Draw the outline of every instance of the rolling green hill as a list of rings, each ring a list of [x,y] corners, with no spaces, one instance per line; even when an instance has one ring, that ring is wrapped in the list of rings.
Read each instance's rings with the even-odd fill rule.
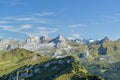
[[[24,49],[21,49],[17,48],[15,49],[14,49],[10,51],[1,53],[0,56],[0,76],[2,76],[3,75],[11,72],[18,68],[23,67],[21,66],[27,65],[34,64],[46,61],[50,59],[49,56],[42,56],[34,52]]]
[[[77,61],[72,57],[70,56],[66,56],[68,57],[57,59],[53,59],[45,62],[39,63],[41,64],[30,65],[26,65],[17,69],[12,72],[8,74],[3,75],[0,79],[1,80],[9,80],[7,79],[11,80],[13,79],[14,80],[102,80],[104,79],[98,76],[92,75],[89,74],[87,70],[80,66],[78,61]]]

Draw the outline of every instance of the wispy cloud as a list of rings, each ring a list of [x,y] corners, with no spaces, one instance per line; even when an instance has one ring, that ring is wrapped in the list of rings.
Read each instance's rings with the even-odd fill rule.
[[[81,34],[83,33],[72,33],[69,35],[70,36],[66,38],[71,39],[73,40],[78,38],[79,40],[81,38]]]
[[[33,21],[38,19],[36,18],[24,17],[19,17],[21,18],[16,18],[13,20],[20,21]]]
[[[32,23],[47,23],[49,21],[45,18],[44,18],[33,16],[28,16],[18,17],[20,16],[16,17],[8,16],[9,17],[4,17],[0,19],[5,22],[18,23],[22,23],[20,22],[25,23],[25,22]],[[3,23],[2,21],[1,23]]]
[[[37,27],[30,25],[32,24],[23,24],[25,25],[16,26],[18,27],[14,26],[0,26],[1,29],[12,32],[21,33],[26,35],[27,33],[35,35],[40,35],[38,36],[45,35],[49,35],[49,34],[57,32],[59,30],[57,28],[53,28],[43,27],[35,26]]]
[[[32,25],[28,24],[23,24],[25,25],[15,26],[6,26],[8,25],[4,26],[0,26],[0,28],[2,28],[4,30],[12,32],[20,33],[24,34],[27,33],[22,30],[26,30],[32,28]]]
[[[3,38],[5,36],[0,35],[0,38]]]
[[[73,37],[80,37],[80,34],[79,34],[75,33],[77,34],[72,34]]]
[[[0,24],[7,24],[11,22],[5,21],[0,21]]]
[[[67,26],[70,28],[75,28],[82,27],[86,27],[88,25],[84,24],[72,24]]]
[[[59,30],[56,28],[52,28],[48,27],[51,22],[53,22],[51,18],[48,17],[53,16],[56,14],[53,12],[48,12],[44,11],[39,13],[34,13],[27,15],[10,16],[2,17],[0,19],[0,27],[2,31],[16,32],[14,33],[19,34],[17,33],[27,35],[28,33],[30,34],[42,36],[40,35],[47,35],[52,34],[57,32]],[[5,32],[4,34],[6,34]],[[7,24],[8,23],[10,24]]]
[[[27,15],[10,16],[2,17],[0,19],[0,27],[2,31],[6,31],[10,33],[11,35],[11,33],[15,33],[19,35],[19,34],[26,35],[29,33],[30,34],[42,36],[40,35],[48,35],[52,34],[57,33],[58,30],[59,32],[59,28],[53,27],[54,26],[50,27],[48,26],[52,24],[53,24],[54,20],[50,19],[52,18],[48,16],[53,16],[56,14],[53,12],[46,12],[44,11],[40,13],[35,13]],[[5,32],[4,34],[6,34]],[[10,24],[7,24],[8,23]]]
[[[21,25],[19,29],[21,30],[26,29],[31,29],[32,27],[32,25],[30,24],[23,24],[25,25]]]
[[[40,36],[47,35],[48,36],[50,34],[57,32],[59,30],[57,28],[53,28],[41,27],[35,27],[33,31],[31,33],[30,31],[26,32],[25,32],[28,36],[28,34]]]
[[[0,26],[0,28],[1,28],[8,31],[15,32],[19,32],[19,29],[18,29],[13,26]]]
[[[16,18],[12,16],[8,16],[6,17],[2,17],[3,20],[12,20]]]
[[[58,30],[58,28],[53,28],[41,27],[37,27],[36,30],[37,30],[39,34],[44,34],[48,35],[48,34],[57,32]]]
[[[45,30],[49,28],[43,27],[37,27],[38,30]]]
[[[10,6],[14,6],[21,5],[25,5],[23,4],[25,3],[20,0],[2,0],[0,3],[0,4]]]
[[[33,15],[42,17],[54,15],[56,13],[52,12],[42,12],[40,13],[36,13]]]

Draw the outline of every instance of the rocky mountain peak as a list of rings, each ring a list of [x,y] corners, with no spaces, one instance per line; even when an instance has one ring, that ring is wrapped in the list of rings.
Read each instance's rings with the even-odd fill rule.
[[[28,43],[38,43],[40,41],[38,36],[35,36],[29,35],[27,40],[25,41]]]
[[[49,40],[48,36],[45,35],[40,37],[40,41],[41,43],[46,42]]]
[[[50,43],[54,43],[56,48],[60,48],[60,47],[68,45],[67,44],[65,38],[63,38],[63,37],[60,33],[58,36],[50,41]]]
[[[67,41],[63,38],[62,34],[59,34],[54,40],[53,38],[53,42],[58,43],[64,42]]]
[[[103,42],[108,42],[109,40],[110,39],[106,36],[105,35],[104,39],[100,40]]]
[[[59,34],[57,38],[59,41],[65,41],[65,40],[62,35],[63,34]]]

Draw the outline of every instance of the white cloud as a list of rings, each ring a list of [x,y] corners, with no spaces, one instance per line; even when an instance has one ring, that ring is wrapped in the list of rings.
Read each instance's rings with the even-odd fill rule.
[[[7,22],[14,23],[25,23],[23,24],[28,23],[35,23],[39,24],[42,23],[43,24],[48,23],[52,20],[48,18],[45,17],[52,16],[56,13],[52,12],[42,12],[40,13],[35,13],[27,15],[11,16],[2,17],[0,20],[1,20],[0,23],[2,24]]]
[[[22,30],[27,29],[33,28],[31,27],[33,26],[29,24],[25,24],[23,25],[16,27],[18,26],[0,26],[0,28],[4,28],[2,29],[7,30],[13,32],[23,33]]]
[[[41,17],[54,15],[54,12],[42,12],[40,13],[35,13],[36,16],[41,16]]]
[[[2,35],[0,35],[0,39],[1,37],[3,40],[4,36]]]
[[[20,25],[22,26],[18,29],[28,29],[32,28],[32,25],[30,24],[23,24],[25,25]]]
[[[2,28],[4,30],[12,32],[20,33],[25,34],[25,32],[21,30],[28,29],[30,28],[30,25],[26,25],[22,26],[24,25],[20,26],[16,27],[18,26],[0,26],[0,28]]]
[[[28,15],[14,16],[9,16],[1,18],[0,21],[1,25],[0,23],[0,28],[4,31],[8,31],[17,33],[21,33],[24,34],[29,33],[37,35],[47,35],[57,32],[58,30],[57,28],[43,27],[46,25],[50,23],[50,20],[52,23],[51,18],[49,21],[49,18],[43,18],[45,17],[54,15],[54,13],[52,12],[43,12],[41,13],[34,14],[32,15]],[[10,22],[10,24],[5,24],[8,22]],[[43,26],[39,26],[37,25],[41,25],[41,22]],[[16,25],[18,26],[15,26]]]
[[[37,27],[38,30],[47,30],[49,28],[43,27]]]
[[[35,20],[31,22],[38,23],[47,23],[48,21],[49,20],[38,18],[40,19],[36,20]]]
[[[82,27],[86,27],[88,25],[82,24],[72,24],[67,26],[70,28],[75,28]]]
[[[40,33],[48,34],[51,33],[57,32],[59,30],[57,28],[53,28],[41,27],[37,27],[37,31]]]
[[[38,20],[38,18],[29,16],[30,17],[23,16],[25,17],[21,17],[17,16],[19,17],[8,16],[8,17],[1,18],[4,20],[8,20],[21,21],[29,21]]]
[[[27,36],[28,34],[32,35],[36,35],[39,36],[47,35],[48,37],[49,34],[57,32],[59,30],[57,28],[53,28],[43,27],[34,27],[34,30],[32,31],[26,32]]]
[[[2,28],[4,30],[12,32],[20,33],[24,34],[28,33],[36,35],[40,35],[38,36],[43,35],[49,35],[49,34],[57,32],[59,30],[57,28],[53,28],[43,27],[39,27],[35,26],[34,28],[31,24],[23,24],[25,25],[15,26],[0,26],[0,28]]]
[[[11,6],[23,5],[24,3],[20,0],[4,0],[0,2],[0,4],[4,5]]]
[[[49,21],[45,18],[43,18],[32,16],[28,16],[18,17],[20,16],[16,17],[8,16],[9,17],[5,17],[0,20],[12,23],[26,23],[24,22],[33,23],[47,23]],[[3,23],[2,21],[1,23]]]
[[[84,34],[82,33],[73,33],[69,34],[69,37],[66,37],[71,40],[78,39],[82,39],[81,34]]]
[[[19,17],[21,18],[17,18],[14,20],[21,21],[30,21],[37,20],[37,18],[27,17]]]
[[[0,21],[0,24],[6,24],[11,22],[5,21]]]
[[[0,28],[4,28],[2,29],[13,32],[19,32],[19,29],[16,28],[12,26],[0,26]]]
[[[11,28],[13,26],[0,26],[0,28],[7,29]]]
[[[73,37],[80,37],[80,34],[72,34]]]
[[[74,40],[74,37],[67,37],[67,39],[72,40]]]

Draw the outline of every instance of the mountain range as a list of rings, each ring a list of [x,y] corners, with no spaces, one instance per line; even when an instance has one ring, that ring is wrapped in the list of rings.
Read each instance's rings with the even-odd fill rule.
[[[25,41],[19,41],[11,39],[9,40],[0,40],[0,80],[49,80],[98,80],[119,80],[120,66],[119,61],[120,63],[120,41],[119,39],[114,41],[110,40],[107,36],[100,40],[94,40],[90,39],[86,40],[86,39],[81,40],[81,39],[70,40],[65,38],[60,34],[55,38],[50,38],[47,36],[41,36],[41,37],[30,35],[28,37]],[[110,75],[115,74],[112,76]]]

